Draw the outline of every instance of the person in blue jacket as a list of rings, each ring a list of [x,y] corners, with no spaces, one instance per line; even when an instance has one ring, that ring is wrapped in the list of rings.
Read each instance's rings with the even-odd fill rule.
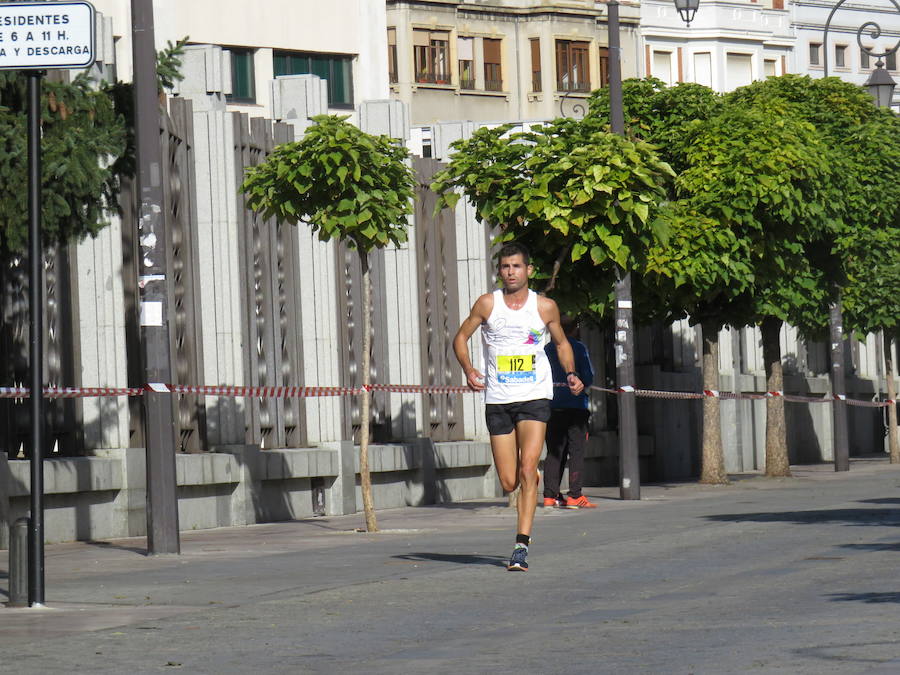
[[[589,501],[582,493],[582,477],[584,462],[584,452],[588,436],[589,402],[587,391],[593,381],[594,373],[588,350],[578,338],[578,323],[571,316],[563,315],[560,322],[574,353],[576,372],[585,387],[581,393],[573,395],[566,386],[554,386],[554,396],[551,403],[551,414],[546,433],[547,456],[544,461],[544,506],[564,508],[595,508],[596,504]],[[557,358],[556,345],[551,341],[544,348],[551,366],[554,383],[566,383],[567,374]],[[569,491],[565,498],[559,491],[563,471],[568,463],[569,471]]]

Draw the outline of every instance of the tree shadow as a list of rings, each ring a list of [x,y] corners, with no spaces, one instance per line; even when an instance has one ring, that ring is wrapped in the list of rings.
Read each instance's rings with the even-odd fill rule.
[[[900,551],[900,543],[859,543],[857,544],[845,544],[838,546],[841,548],[859,551]]]
[[[763,512],[739,514],[717,514],[705,516],[705,519],[716,522],[748,522],[806,524],[840,523],[859,526],[900,526],[900,510],[867,508],[847,508],[839,509],[804,511],[772,512]]]
[[[391,556],[396,559],[408,561],[435,562],[447,562],[468,565],[484,565],[506,567],[506,558],[499,556],[487,556],[472,554],[447,554],[423,552]]]
[[[832,601],[845,602],[863,602],[869,604],[894,603],[900,603],[900,590],[893,592],[878,592],[856,593],[836,593],[827,595]]]
[[[143,547],[130,546],[117,543],[113,541],[93,540],[89,539],[82,542],[86,545],[92,546],[103,549],[112,549],[135,553],[144,556],[148,555],[147,549]]]

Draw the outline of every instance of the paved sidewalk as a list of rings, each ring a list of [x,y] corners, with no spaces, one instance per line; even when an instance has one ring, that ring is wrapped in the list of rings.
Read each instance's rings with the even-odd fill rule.
[[[0,672],[189,673],[303,672],[436,673],[567,673],[585,670],[610,673],[899,673],[900,647],[895,626],[900,587],[895,570],[900,546],[900,468],[880,459],[853,459],[850,473],[835,474],[831,465],[796,467],[790,480],[742,475],[723,488],[686,484],[643,486],[641,502],[620,502],[617,488],[586,489],[601,508],[575,511],[538,508],[529,573],[507,573],[504,564],[513,543],[515,517],[503,499],[378,512],[381,533],[361,533],[362,515],[183,533],[181,556],[145,556],[143,539],[49,545],[46,550],[47,609],[0,609]],[[0,595],[6,591],[6,553],[0,557]]]

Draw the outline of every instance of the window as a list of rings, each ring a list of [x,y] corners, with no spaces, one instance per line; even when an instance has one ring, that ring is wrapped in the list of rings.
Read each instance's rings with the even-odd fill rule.
[[[531,66],[532,88],[532,92],[542,92],[542,75],[541,66],[540,41],[537,37],[530,40]]]
[[[490,91],[502,91],[503,87],[501,67],[501,39],[483,38],[484,70],[485,90]]]
[[[317,75],[327,82],[328,102],[329,107],[340,108],[348,108],[353,106],[352,68],[352,57],[343,55],[323,54],[296,52],[274,51],[273,56],[274,76],[309,74]]]
[[[861,69],[870,69],[870,58],[868,53],[861,50],[860,55],[860,61]],[[866,49],[872,49],[872,47],[866,47]]]
[[[777,70],[776,62],[775,60],[765,59],[764,62],[764,74],[766,78],[773,77],[777,75],[776,68]]]
[[[590,82],[588,61],[589,43],[564,40],[556,40],[557,65],[557,89],[561,91],[584,92],[590,91]]]
[[[694,54],[693,59],[694,80],[696,83],[712,88],[712,61],[710,52],[699,52]]]
[[[232,93],[226,97],[228,102],[239,103],[255,103],[254,55],[253,50],[245,49],[230,49],[232,78]]]
[[[897,70],[896,52],[892,52],[887,54],[885,58],[885,69],[893,71]]]
[[[449,61],[449,31],[434,31],[415,29],[413,34],[415,73],[415,81],[419,83],[450,84]]]
[[[396,32],[396,28],[391,27],[387,29],[388,49],[389,82],[393,84],[398,82],[397,57]]]
[[[606,47],[599,47],[599,87],[607,87],[609,82],[609,49]]]
[[[814,66],[821,65],[821,60],[820,56],[821,50],[821,43],[809,43],[809,65]]]
[[[468,37],[459,37],[457,41],[457,52],[459,79],[459,85],[461,89],[475,89],[474,52],[474,38]]]
[[[748,54],[732,53],[726,53],[726,90],[730,91],[742,86],[749,85],[752,81],[752,56]]]
[[[672,52],[664,51],[654,51],[652,55],[652,76],[661,80],[667,85],[673,85],[672,64]]]
[[[846,55],[847,49],[846,45],[836,45],[835,50],[835,67],[842,68],[846,67]]]

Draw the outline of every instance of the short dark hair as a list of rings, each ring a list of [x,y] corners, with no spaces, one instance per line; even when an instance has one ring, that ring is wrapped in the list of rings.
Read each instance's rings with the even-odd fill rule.
[[[517,242],[509,242],[501,248],[497,256],[498,263],[504,258],[511,257],[515,255],[522,255],[524,262],[526,265],[530,264],[530,255],[528,249],[523,245]]]

